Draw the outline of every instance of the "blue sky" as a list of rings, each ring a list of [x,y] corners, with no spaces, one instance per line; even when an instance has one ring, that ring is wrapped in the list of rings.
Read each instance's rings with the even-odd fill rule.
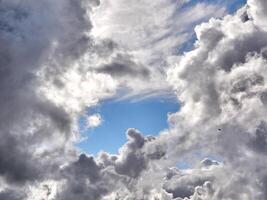
[[[91,154],[96,154],[100,150],[104,150],[112,153],[116,153],[118,149],[121,145],[125,143],[126,138],[125,133],[128,128],[136,128],[146,135],[153,135],[157,134],[162,130],[168,127],[167,118],[167,114],[170,113],[177,112],[179,108],[179,104],[173,99],[150,99],[138,102],[134,102],[126,100],[122,101],[110,101],[104,102],[99,106],[92,110],[88,111],[88,114],[100,113],[103,119],[103,123],[98,127],[84,131],[85,123],[86,118],[82,117],[80,120],[81,129],[84,136],[88,137],[85,141],[81,142],[78,146],[84,151]]]
[[[227,0],[226,2],[225,0],[228,10],[228,12],[231,13],[235,12],[236,10],[244,5],[246,5],[244,4],[248,1],[246,0]]]
[[[223,6],[226,6],[229,13],[233,13],[234,12],[241,7],[248,1],[246,0],[191,0],[189,3],[185,4],[185,8],[196,4],[199,3],[203,2],[204,3],[215,4],[219,4]]]

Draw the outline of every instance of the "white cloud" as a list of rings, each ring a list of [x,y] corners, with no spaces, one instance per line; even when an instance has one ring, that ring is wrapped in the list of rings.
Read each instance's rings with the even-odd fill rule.
[[[212,19],[195,27],[197,40],[194,49],[182,55],[178,55],[173,51],[190,38],[192,25],[212,16],[221,16],[225,10],[217,6],[204,3],[183,7],[185,2],[169,1],[109,1],[59,0],[35,1],[31,0],[19,1],[2,0],[0,6],[0,111],[0,179],[1,183],[0,199],[7,200],[36,199],[36,195],[42,199],[53,198],[57,200],[100,200],[104,198],[117,199],[174,200],[223,200],[266,200],[267,174],[266,170],[267,134],[266,108],[267,100],[267,64],[266,3],[262,0],[248,0],[248,7],[241,8],[235,15],[228,15],[221,19]],[[169,89],[168,83],[172,86],[181,104],[180,111],[168,116],[171,127],[157,136],[143,136],[137,129],[128,129],[127,140],[116,156],[102,151],[95,157],[82,154],[75,148],[74,143],[79,135],[76,121],[82,113],[106,98],[113,97],[122,86],[130,93],[147,94]],[[98,127],[102,121],[100,114],[88,116],[88,127]],[[186,170],[180,170],[175,167],[177,162],[187,160],[194,168]],[[221,162],[208,159],[198,162],[201,155],[218,157]],[[49,197],[49,188],[43,184],[51,185],[53,197]],[[169,70],[170,61],[178,63]],[[167,80],[165,70],[169,71]],[[100,8],[92,8],[100,4]]]
[[[96,114],[94,114],[87,117],[87,127],[90,128],[94,128],[100,126],[103,122],[103,120],[100,114],[98,113]]]
[[[174,159],[178,156],[189,152],[200,151],[220,157],[225,163],[223,171],[215,174],[212,197],[206,199],[266,199],[266,191],[262,188],[266,187],[266,171],[262,169],[266,162],[263,154],[266,150],[266,126],[265,92],[266,88],[266,56],[263,50],[267,44],[266,30],[263,23],[258,20],[257,10],[263,8],[258,6],[265,3],[259,1],[249,1],[249,7],[240,9],[236,14],[227,16],[222,19],[213,19],[196,27],[197,40],[195,49],[185,54],[178,63],[168,74],[169,80],[177,92],[177,97],[183,104],[179,113],[175,114],[169,118],[173,124],[170,138],[162,137],[169,145]],[[177,145],[182,138],[187,139]],[[192,154],[188,153],[192,160]]]
[[[150,71],[150,77],[146,79],[146,84],[142,84],[139,80],[135,80],[133,75],[130,82],[127,80],[122,83],[129,87],[132,94],[145,93],[163,93],[171,89],[166,81],[166,71],[169,66],[171,60],[178,60],[173,58],[177,56],[179,51],[184,43],[192,37],[194,24],[207,19],[213,16],[222,16],[225,12],[225,7],[216,4],[212,5],[204,3],[198,3],[186,7],[187,1],[180,1],[164,0],[151,1],[147,0],[137,2],[133,0],[119,0],[115,1],[109,0],[103,0],[98,8],[95,9],[92,18],[93,25],[92,34],[98,38],[110,38],[123,50],[127,52],[137,64],[135,67],[136,69],[144,67]]]

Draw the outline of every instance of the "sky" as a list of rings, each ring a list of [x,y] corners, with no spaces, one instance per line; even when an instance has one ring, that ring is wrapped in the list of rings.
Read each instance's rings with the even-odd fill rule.
[[[126,131],[130,128],[136,128],[144,134],[147,135],[156,135],[165,129],[168,129],[167,114],[179,111],[179,105],[175,99],[170,95],[171,101],[161,96],[157,96],[153,98],[147,98],[135,101],[127,99],[120,101],[103,101],[95,108],[89,109],[87,115],[91,116],[100,115],[101,121],[98,126],[94,126],[92,127],[88,126],[88,117],[86,116],[81,117],[80,122],[80,129],[86,139],[81,142],[77,145],[81,150],[95,155],[101,150],[109,152],[114,154],[118,152],[119,147],[126,141]],[[187,40],[181,46],[177,45],[177,52],[183,53],[192,49],[195,41],[195,35],[193,35]],[[232,13],[245,4],[246,0],[236,0],[223,3],[227,6],[227,12]],[[186,10],[187,8],[200,2],[207,2],[213,4],[217,1],[208,1],[191,1],[184,5],[183,9]],[[101,140],[104,136],[107,140]]]
[[[267,194],[267,119],[267,0],[214,0],[141,0],[0,0],[0,191],[0,200],[267,200]]]
[[[87,116],[80,118],[80,128],[83,136],[88,138],[77,145],[78,147],[90,154],[97,154],[101,150],[109,152],[114,154],[118,153],[118,149],[126,142],[126,131],[130,128],[135,128],[146,135],[157,135],[161,131],[168,128],[168,114],[176,112],[179,110],[179,104],[174,98],[170,99],[158,98],[151,99],[149,99],[138,101],[131,101],[127,100],[117,101],[112,100],[104,102],[95,108],[88,110],[88,116],[94,116],[100,113],[102,122],[96,127],[90,127],[88,123],[88,118]]]

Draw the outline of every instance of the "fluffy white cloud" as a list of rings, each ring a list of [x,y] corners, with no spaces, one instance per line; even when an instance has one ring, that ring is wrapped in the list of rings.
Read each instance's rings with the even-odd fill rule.
[[[87,127],[90,128],[94,128],[100,126],[103,121],[103,120],[100,114],[98,113],[96,114],[95,114],[88,116],[87,121]]]

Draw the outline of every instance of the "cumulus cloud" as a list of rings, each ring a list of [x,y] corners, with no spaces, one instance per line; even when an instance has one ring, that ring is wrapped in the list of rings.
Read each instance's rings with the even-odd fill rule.
[[[213,186],[214,193],[208,199],[266,199],[264,187],[266,171],[262,168],[265,164],[265,157],[262,153],[265,148],[265,119],[266,111],[264,103],[264,93],[266,89],[266,79],[265,75],[266,61],[266,56],[264,52],[267,43],[264,25],[264,14],[258,11],[264,9],[264,2],[251,0],[248,5],[240,9],[236,14],[227,16],[222,19],[212,19],[207,23],[202,24],[196,27],[197,40],[195,44],[195,49],[185,54],[177,65],[169,73],[169,80],[173,85],[178,94],[178,98],[184,104],[180,112],[172,116],[171,120],[174,124],[175,129],[182,134],[186,134],[191,144],[177,147],[177,153],[181,153],[181,148],[192,150],[192,148],[217,156],[224,161],[224,171],[215,175]],[[228,184],[221,185],[225,180]]]
[[[222,18],[213,18],[195,27],[196,40],[192,50],[180,55],[175,51],[192,36],[190,27],[212,16],[222,16],[226,9],[205,3],[188,4],[188,1],[143,1],[142,3],[134,1],[60,0],[56,1],[12,0],[0,0],[0,7],[0,138],[0,199],[9,200],[25,199],[74,200],[127,200],[251,200],[265,200],[267,196],[266,148],[267,142],[266,108],[267,100],[267,55],[266,51],[267,41],[266,33],[267,7],[265,0],[248,0],[247,5],[232,15],[227,15]],[[118,89],[124,86],[129,90],[140,93],[144,91],[165,90],[168,81],[181,103],[180,111],[168,116],[170,127],[158,136],[145,136],[133,127],[126,131],[127,141],[115,156],[107,152],[101,152],[95,157],[80,153],[73,144],[80,138],[77,122],[80,115],[106,98],[113,97]],[[97,127],[101,122],[101,115],[95,114],[88,117],[88,127]],[[192,169],[179,169],[176,165],[185,160],[192,165]],[[207,158],[201,161],[202,154]],[[170,63],[176,63],[169,69]]]
[[[75,161],[62,168],[59,176],[63,183],[59,187],[59,192],[56,197],[58,199],[77,199],[82,200],[95,199],[125,199],[148,198],[150,195],[150,191],[155,188],[150,186],[151,182],[149,180],[149,185],[144,185],[143,177],[143,173],[148,173],[150,166],[155,159],[151,159],[145,149],[145,146],[154,140],[149,137],[144,137],[137,129],[129,129],[126,134],[127,136],[127,142],[121,148],[118,155],[112,155],[106,152],[101,152],[95,157],[88,156],[84,154],[80,155],[77,161]]]

